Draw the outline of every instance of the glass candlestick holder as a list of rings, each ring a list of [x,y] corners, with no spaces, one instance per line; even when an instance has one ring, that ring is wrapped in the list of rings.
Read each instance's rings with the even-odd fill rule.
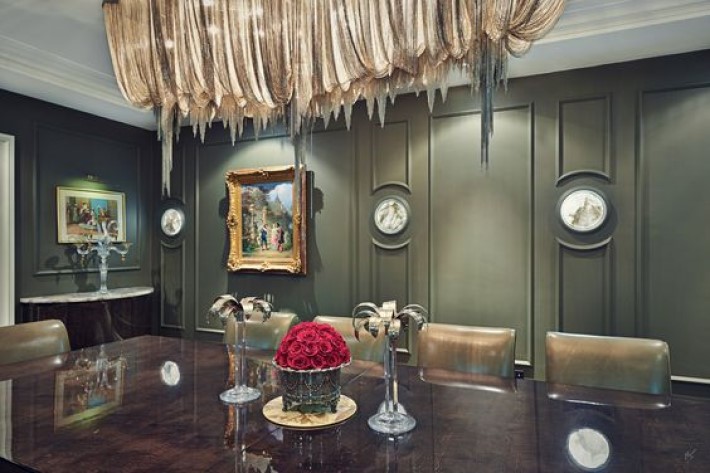
[[[359,340],[359,329],[364,329],[375,337],[383,330],[387,339],[387,348],[384,355],[385,398],[377,413],[368,418],[368,425],[374,430],[381,433],[392,435],[399,435],[413,430],[416,425],[416,421],[399,402],[397,367],[397,343],[403,327],[420,330],[426,322],[428,313],[424,307],[414,304],[405,306],[399,313],[396,309],[396,302],[392,301],[385,303],[381,308],[372,303],[360,303],[353,311],[353,324],[355,335]]]
[[[235,364],[235,370],[234,374],[235,386],[219,394],[220,399],[226,404],[244,404],[258,399],[261,395],[261,390],[247,385],[248,377],[246,355],[246,321],[256,314],[260,314],[264,323],[270,316],[272,308],[268,302],[255,298],[246,298],[239,301],[231,295],[225,295],[217,298],[208,315],[219,317],[225,329],[225,342],[234,344]]]

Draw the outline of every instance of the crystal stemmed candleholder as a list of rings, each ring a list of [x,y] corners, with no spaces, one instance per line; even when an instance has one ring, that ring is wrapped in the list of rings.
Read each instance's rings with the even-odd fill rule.
[[[131,243],[126,242],[119,246],[113,242],[105,225],[103,227],[98,225],[99,235],[95,241],[91,240],[81,243],[76,243],[76,250],[83,260],[94,251],[99,256],[100,260],[99,266],[100,276],[100,287],[99,291],[102,295],[108,293],[107,282],[108,264],[107,260],[112,251],[121,256],[121,262],[125,261],[125,257],[130,247]]]
[[[234,329],[235,365],[235,386],[221,393],[219,398],[224,402],[230,404],[243,404],[258,399],[261,394],[260,390],[247,385],[246,344],[246,322],[256,313],[261,314],[263,323],[271,316],[272,306],[268,302],[253,297],[245,298],[240,301],[230,295],[224,295],[217,298],[209,311],[209,316],[219,317],[228,335]]]
[[[372,303],[361,303],[355,307],[352,314],[355,337],[359,339],[360,329],[364,329],[375,338],[383,328],[387,341],[387,347],[384,358],[385,399],[378,412],[368,419],[368,426],[378,432],[393,435],[399,435],[412,430],[416,425],[416,421],[399,402],[396,352],[397,344],[402,328],[406,329],[413,326],[417,330],[421,330],[427,319],[428,313],[424,307],[416,304],[407,305],[397,313],[395,301],[384,303],[381,308]]]

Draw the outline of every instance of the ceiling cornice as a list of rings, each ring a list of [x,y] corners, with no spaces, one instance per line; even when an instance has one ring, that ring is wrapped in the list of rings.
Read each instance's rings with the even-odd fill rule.
[[[25,76],[37,80],[115,105],[133,109],[122,96],[117,86],[115,77],[95,70],[50,52],[26,44],[0,34],[0,71],[4,70]]]
[[[707,16],[710,16],[710,1],[704,0],[568,0],[566,9],[560,21],[546,37],[540,40],[535,44],[543,44],[610,33],[612,32],[646,27]]]

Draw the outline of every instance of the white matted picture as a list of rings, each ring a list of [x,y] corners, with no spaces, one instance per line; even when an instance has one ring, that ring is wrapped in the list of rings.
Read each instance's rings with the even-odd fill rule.
[[[572,190],[561,197],[559,207],[559,216],[563,224],[569,229],[578,232],[590,232],[596,230],[606,221],[608,214],[608,208],[606,200],[600,192],[593,189],[585,188]]]
[[[126,241],[125,214],[125,194],[121,192],[98,190],[81,189],[66,187],[57,187],[57,211],[58,243],[78,243],[95,240],[104,233],[108,233],[112,241],[121,242]]]

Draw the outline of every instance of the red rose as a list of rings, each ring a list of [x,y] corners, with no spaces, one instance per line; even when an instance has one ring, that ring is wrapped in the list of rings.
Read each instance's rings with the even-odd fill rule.
[[[324,360],[325,358],[326,366],[331,368],[334,367],[338,366],[341,364],[340,357],[338,354],[334,353],[330,353],[330,354],[323,355]]]
[[[289,367],[295,370],[303,370],[310,369],[312,365],[309,358],[302,354],[299,354],[288,358],[288,367]]]
[[[317,355],[311,358],[311,360],[312,364],[315,369],[322,369],[328,367],[330,367],[324,357],[320,355]]]
[[[303,345],[296,341],[292,343],[291,343],[288,348],[288,352],[289,356],[292,356],[303,353]]]
[[[319,337],[318,333],[316,329],[307,329],[301,331],[296,335],[296,339],[300,342],[312,342],[317,341]]]
[[[287,367],[288,365],[288,357],[286,353],[285,352],[283,353],[277,353],[275,360],[277,364],[283,367]]]
[[[332,343],[328,340],[327,339],[325,340],[321,340],[318,346],[320,353],[324,354],[328,354],[332,352],[334,348]]]
[[[313,342],[307,342],[303,344],[302,353],[308,357],[312,357],[318,354],[319,352],[319,347],[317,343]]]

